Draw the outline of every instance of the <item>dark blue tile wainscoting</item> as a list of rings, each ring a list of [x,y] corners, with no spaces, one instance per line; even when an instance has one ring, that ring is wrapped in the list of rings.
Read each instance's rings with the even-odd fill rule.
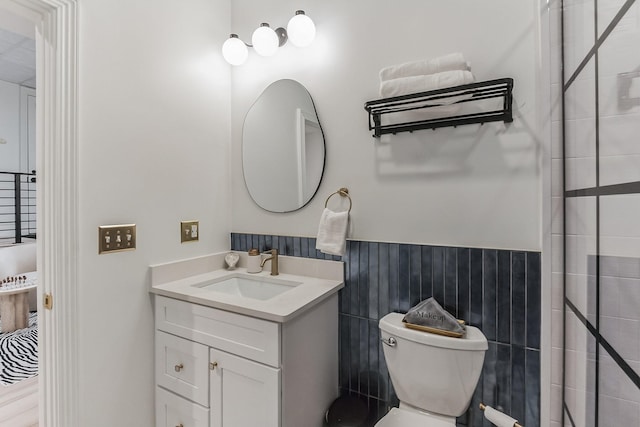
[[[231,233],[231,249],[242,252],[254,247],[263,252],[274,247],[283,255],[345,261],[345,287],[340,292],[339,302],[340,322],[340,382],[342,393],[359,396],[367,401],[372,415],[371,423],[385,414],[391,406],[397,406],[398,400],[390,381],[379,337],[378,320],[389,312],[405,312],[420,301],[433,296],[451,313],[482,330],[489,342],[481,377],[468,412],[457,420],[459,426],[490,427],[477,406],[481,402],[506,412],[526,426],[540,426],[540,337],[541,265],[539,252],[534,252],[357,241],[349,240],[344,257],[325,255],[315,249],[315,238]]]

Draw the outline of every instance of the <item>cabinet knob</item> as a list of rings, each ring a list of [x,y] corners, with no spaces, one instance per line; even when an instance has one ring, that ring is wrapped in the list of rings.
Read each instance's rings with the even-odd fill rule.
[[[178,424],[180,425],[176,425],[176,427],[184,427],[182,423]]]
[[[210,370],[214,370],[218,365],[218,363],[216,362],[211,362],[210,365]]]
[[[178,365],[173,366],[175,367],[174,368],[175,372],[180,372],[184,367],[182,363]],[[182,426],[178,426],[176,427],[180,427]]]

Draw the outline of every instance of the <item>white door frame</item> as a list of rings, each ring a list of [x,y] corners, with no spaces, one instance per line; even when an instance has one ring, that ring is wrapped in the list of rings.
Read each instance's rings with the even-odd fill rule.
[[[78,291],[78,196],[77,41],[77,0],[0,0],[0,8],[30,20],[36,26],[37,102],[37,234],[39,285],[38,303],[39,311],[39,349],[40,427],[78,427]],[[53,310],[42,309],[44,293],[53,295]]]

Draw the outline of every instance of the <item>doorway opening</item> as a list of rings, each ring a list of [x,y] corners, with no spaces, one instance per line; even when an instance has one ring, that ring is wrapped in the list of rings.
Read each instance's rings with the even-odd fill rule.
[[[38,339],[37,286],[36,205],[36,57],[35,26],[30,22],[0,9],[0,356],[0,425],[38,426]]]

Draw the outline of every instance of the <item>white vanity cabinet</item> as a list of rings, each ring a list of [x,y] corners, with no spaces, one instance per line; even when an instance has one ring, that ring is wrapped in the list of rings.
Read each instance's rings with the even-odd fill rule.
[[[325,411],[338,394],[338,309],[336,293],[283,324],[158,295],[155,296],[156,386],[156,427],[307,427],[322,426]]]

